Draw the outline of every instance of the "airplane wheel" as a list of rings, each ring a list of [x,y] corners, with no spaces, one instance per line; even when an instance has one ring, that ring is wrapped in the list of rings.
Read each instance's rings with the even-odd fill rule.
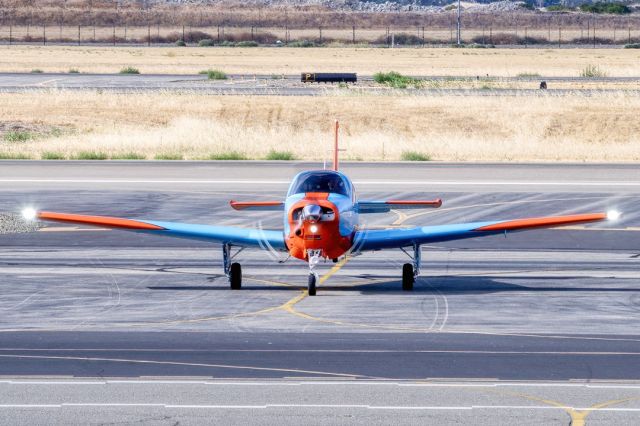
[[[315,296],[316,294],[316,274],[312,273],[310,273],[308,279],[308,292],[309,296]]]
[[[413,291],[414,280],[415,282],[413,265],[409,263],[403,264],[402,273],[402,287],[403,291]]]
[[[230,286],[232,290],[240,290],[242,283],[242,271],[240,263],[232,263],[229,272],[229,278]]]

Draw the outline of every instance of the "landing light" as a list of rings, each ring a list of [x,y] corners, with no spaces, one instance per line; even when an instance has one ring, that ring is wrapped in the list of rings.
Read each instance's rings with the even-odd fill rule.
[[[32,221],[36,219],[37,215],[37,211],[30,207],[28,207],[23,209],[21,213],[23,218],[28,221]]]
[[[619,219],[621,215],[621,214],[619,211],[615,210],[611,210],[607,212],[607,219],[613,221],[615,221]]]
[[[318,227],[315,225],[311,225],[310,228],[309,227],[311,233],[316,233],[318,231]]]

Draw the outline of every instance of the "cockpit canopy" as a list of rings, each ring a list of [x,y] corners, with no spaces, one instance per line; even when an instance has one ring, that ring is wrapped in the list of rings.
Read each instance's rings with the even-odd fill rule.
[[[352,199],[353,191],[351,183],[344,175],[334,171],[323,170],[321,171],[314,171],[302,172],[296,176],[289,189],[288,196],[301,193],[317,192],[322,193],[335,193],[343,195]]]

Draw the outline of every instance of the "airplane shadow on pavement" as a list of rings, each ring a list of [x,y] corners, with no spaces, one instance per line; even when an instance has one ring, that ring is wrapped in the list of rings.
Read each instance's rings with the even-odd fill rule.
[[[602,286],[599,282],[590,287],[583,282],[592,278],[581,276],[574,276],[550,278],[546,276],[537,277],[533,276],[524,278],[520,276],[513,277],[507,276],[502,276],[498,279],[481,276],[432,276],[419,278],[414,285],[413,291],[404,292],[401,288],[401,281],[396,279],[385,281],[354,283],[342,285],[322,285],[318,286],[319,291],[332,291],[349,293],[356,292],[363,294],[391,294],[396,293],[409,295],[418,293],[423,294],[437,293],[442,294],[481,294],[507,292],[520,292],[539,293],[554,292],[623,293],[640,293],[640,287],[620,287]],[[149,290],[172,291],[231,291],[228,286],[223,284],[215,286],[147,286]],[[304,284],[287,286],[252,284],[243,284],[242,290],[237,292],[256,290],[281,291],[287,292],[305,290]],[[516,279],[522,282],[529,282],[529,284],[513,284],[505,281],[511,279]],[[580,284],[573,281],[580,279]]]

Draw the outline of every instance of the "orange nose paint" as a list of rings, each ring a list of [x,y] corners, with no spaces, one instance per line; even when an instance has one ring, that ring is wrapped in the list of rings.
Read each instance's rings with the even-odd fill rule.
[[[290,231],[286,238],[286,244],[291,256],[303,260],[307,260],[307,250],[320,250],[323,257],[333,259],[341,256],[348,251],[351,246],[351,238],[341,236],[339,230],[340,219],[337,207],[327,199],[329,193],[307,193],[304,198],[293,205],[288,213],[288,219]],[[301,209],[310,204],[319,205],[325,211],[334,211],[333,220],[310,220],[300,216]]]

